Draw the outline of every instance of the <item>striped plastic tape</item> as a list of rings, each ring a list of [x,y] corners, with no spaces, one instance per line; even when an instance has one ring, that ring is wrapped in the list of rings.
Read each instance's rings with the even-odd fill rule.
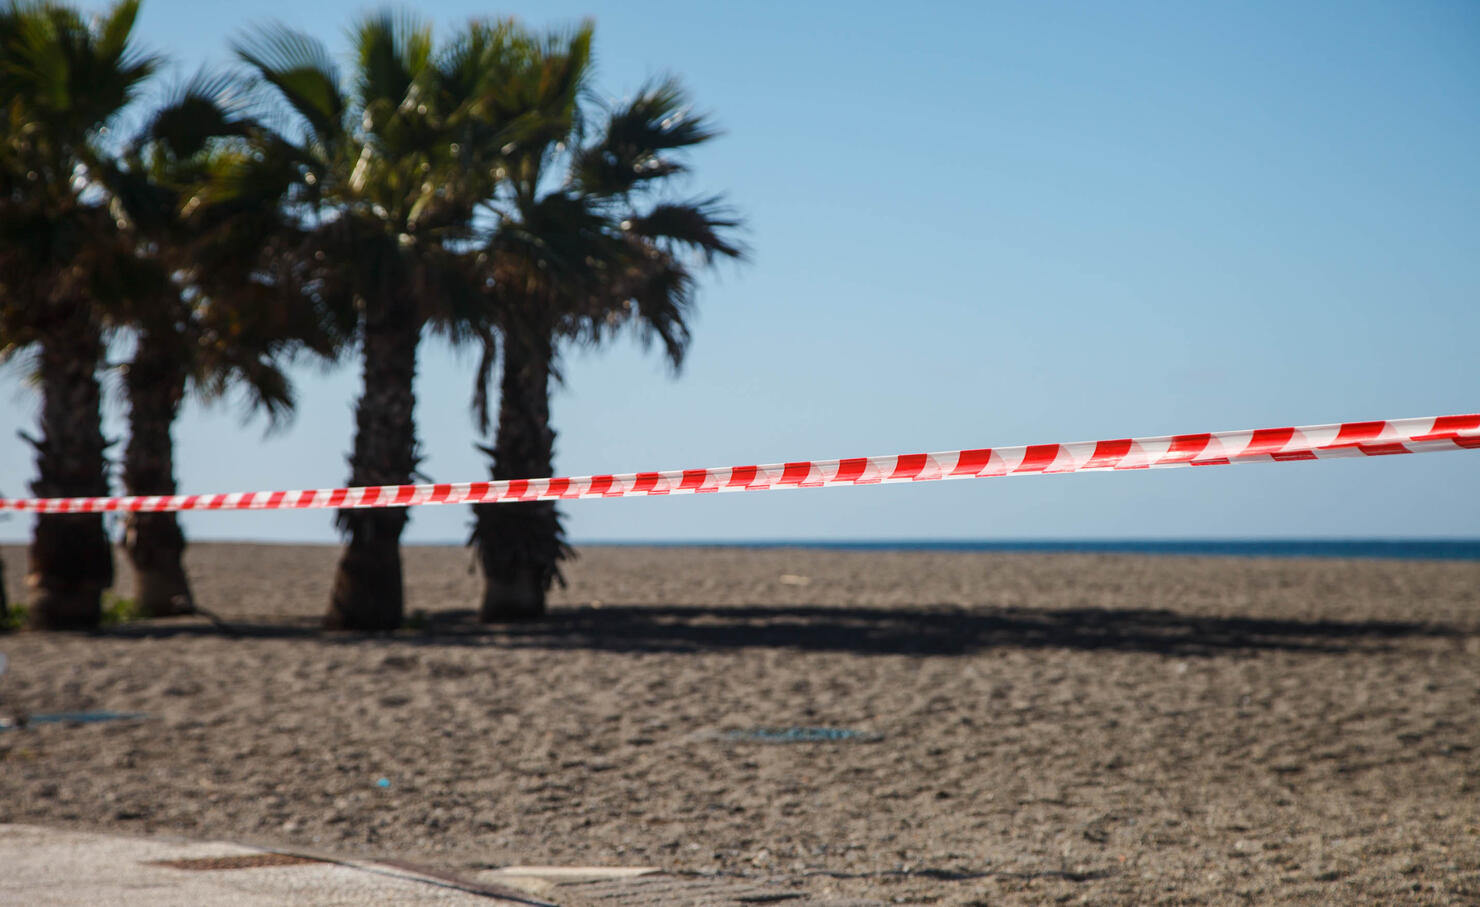
[[[1294,461],[1403,454],[1480,448],[1480,413],[1449,416],[1010,447],[957,450],[944,452],[622,474],[453,483],[156,496],[0,499],[0,510],[60,513],[399,507],[441,504],[490,503],[767,490],[1022,475]]]

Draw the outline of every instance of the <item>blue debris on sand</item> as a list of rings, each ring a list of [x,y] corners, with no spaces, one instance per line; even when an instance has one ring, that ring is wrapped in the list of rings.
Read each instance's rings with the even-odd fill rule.
[[[385,777],[382,777],[377,780],[376,785],[381,788],[388,788],[392,785],[389,779]]]
[[[0,730],[24,725],[49,724],[89,724],[115,721],[138,720],[147,717],[141,713],[123,713],[107,711],[82,711],[75,712],[39,713],[26,716],[23,722],[19,721],[12,722],[0,721]]]
[[[758,727],[724,732],[721,738],[733,741],[771,743],[862,742],[878,742],[883,739],[880,734],[843,728],[813,727]]]

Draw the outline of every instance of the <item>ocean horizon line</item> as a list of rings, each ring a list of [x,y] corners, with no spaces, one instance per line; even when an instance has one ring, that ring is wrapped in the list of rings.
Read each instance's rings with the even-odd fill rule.
[[[793,549],[847,551],[880,551],[1119,554],[1134,555],[1253,557],[1380,558],[1480,561],[1480,537],[1395,538],[1371,537],[1316,537],[1148,538],[1144,538],[898,539],[797,539],[775,538],[747,539],[577,539],[570,543],[577,548],[690,548]],[[338,542],[315,539],[230,539],[196,538],[191,544],[234,544],[316,546],[340,546]],[[464,547],[465,539],[403,541],[403,547]],[[6,541],[6,545],[25,545],[25,541]]]
[[[694,548],[787,549],[850,551],[906,551],[954,553],[1056,553],[1246,557],[1381,558],[1480,561],[1480,537],[1393,538],[1375,537],[1299,537],[1165,538],[1146,538],[898,539],[797,539],[775,538],[749,539],[578,539],[570,542],[576,548]],[[195,538],[191,544],[230,544],[339,547],[341,542],[316,539]],[[402,547],[465,547],[466,539],[402,541]],[[5,540],[0,544],[23,546],[26,540]]]
[[[654,547],[677,548],[724,547],[758,549],[796,548],[813,550],[1038,553],[1087,553],[1186,556],[1375,558],[1462,560],[1480,560],[1480,538],[1244,538],[1157,538],[1119,539],[1090,538],[1068,539],[808,539],[695,540],[666,541],[588,540],[571,543],[577,547]]]

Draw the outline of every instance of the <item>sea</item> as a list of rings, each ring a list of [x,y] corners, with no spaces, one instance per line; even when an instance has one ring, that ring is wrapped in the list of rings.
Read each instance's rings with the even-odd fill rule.
[[[588,541],[575,543],[581,546],[626,547],[733,547],[763,549],[786,548],[851,551],[1020,552],[1047,553],[1097,553],[1181,556],[1276,557],[1299,558],[1376,558],[1480,561],[1480,539],[1208,539],[1072,540],[749,540],[612,542]]]

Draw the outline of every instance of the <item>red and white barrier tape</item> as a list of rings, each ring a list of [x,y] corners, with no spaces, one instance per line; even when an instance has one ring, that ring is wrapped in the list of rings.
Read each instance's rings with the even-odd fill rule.
[[[1097,441],[833,460],[561,478],[191,495],[24,499],[0,499],[0,510],[46,513],[395,507],[440,504],[487,503],[744,491],[1107,470],[1163,468],[1369,456],[1480,448],[1480,414]]]

